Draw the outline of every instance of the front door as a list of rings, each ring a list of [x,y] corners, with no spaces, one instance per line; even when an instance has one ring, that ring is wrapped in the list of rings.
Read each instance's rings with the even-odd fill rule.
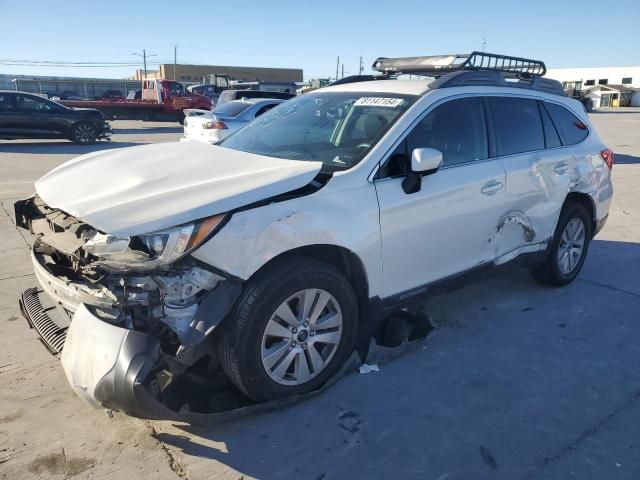
[[[54,103],[39,97],[30,95],[16,94],[16,105],[17,109],[20,114],[20,127],[23,131],[25,135],[37,138],[61,136],[65,128],[65,121],[59,115],[61,108]]]
[[[402,165],[385,164],[381,170],[382,177],[376,180],[375,185],[379,201],[384,279],[383,291],[386,299],[398,295],[409,295],[412,290],[419,291],[427,284],[468,270],[494,260],[495,252],[492,244],[499,219],[504,214],[505,172],[499,159],[490,160],[483,100],[477,97],[467,97],[447,101],[435,107],[413,129],[389,158],[388,162],[399,161]],[[403,172],[413,149],[421,147],[435,148],[443,152],[443,164],[437,172],[422,177],[421,191],[407,195],[402,188]]]

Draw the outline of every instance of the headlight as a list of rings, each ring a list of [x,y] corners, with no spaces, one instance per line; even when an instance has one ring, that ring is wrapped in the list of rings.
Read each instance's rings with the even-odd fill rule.
[[[156,232],[130,237],[119,237],[97,233],[88,239],[83,248],[85,252],[98,258],[97,264],[113,270],[147,270],[170,264],[187,254],[201,244],[212,234],[225,218],[225,214],[220,214],[190,223]]]

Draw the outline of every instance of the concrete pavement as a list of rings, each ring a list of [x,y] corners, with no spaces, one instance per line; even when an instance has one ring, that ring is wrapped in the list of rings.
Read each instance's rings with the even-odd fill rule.
[[[597,130],[618,156],[614,172],[615,197],[608,224],[593,243],[584,270],[575,282],[562,290],[541,287],[522,269],[429,301],[428,310],[441,327],[429,337],[422,348],[381,367],[381,372],[346,376],[326,392],[292,407],[207,429],[169,422],[140,421],[115,414],[112,419],[86,406],[69,389],[58,361],[41,346],[17,310],[18,292],[34,283],[27,254],[27,241],[12,225],[12,200],[31,194],[33,180],[58,164],[94,147],[80,147],[64,142],[0,142],[0,326],[0,477],[10,479],[53,478],[179,478],[202,479],[276,478],[335,479],[350,478],[493,479],[640,479],[640,187],[640,112],[593,113]],[[115,121],[114,146],[177,140],[181,132],[177,125]]]

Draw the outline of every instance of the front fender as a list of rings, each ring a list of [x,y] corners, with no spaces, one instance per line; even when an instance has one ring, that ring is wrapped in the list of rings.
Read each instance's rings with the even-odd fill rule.
[[[373,185],[367,184],[361,187],[340,192],[325,192],[325,188],[313,194],[234,213],[226,225],[212,238],[192,253],[195,258],[245,281],[269,261],[288,251],[307,246],[320,245],[333,245],[345,248],[355,253],[363,263],[366,272],[370,297],[380,293],[382,269],[379,218],[377,199]]]

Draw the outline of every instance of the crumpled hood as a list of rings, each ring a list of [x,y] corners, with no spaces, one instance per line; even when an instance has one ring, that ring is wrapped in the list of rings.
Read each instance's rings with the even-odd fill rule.
[[[321,169],[322,163],[279,159],[242,152],[196,142],[175,142],[99,151],[78,157],[59,166],[38,180],[35,185],[37,194],[51,207],[60,209],[103,232],[118,235],[135,235],[159,230],[227,211],[305,186],[314,178]]]

